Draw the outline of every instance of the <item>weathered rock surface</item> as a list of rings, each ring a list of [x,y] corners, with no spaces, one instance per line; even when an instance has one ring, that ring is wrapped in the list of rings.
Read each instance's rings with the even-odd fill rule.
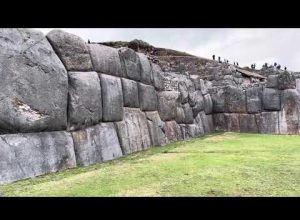
[[[150,135],[147,124],[147,119],[144,113],[138,109],[132,108],[124,108],[124,120],[119,122],[116,122],[117,131],[119,139],[123,154],[128,154],[145,149],[149,148],[151,144],[151,140]]]
[[[266,88],[278,88],[278,75],[268,75],[267,80]]]
[[[225,92],[223,88],[219,88],[212,91],[211,96],[213,104],[213,112],[216,113],[223,113],[225,110]]]
[[[156,90],[160,91],[164,90],[163,75],[163,73],[159,65],[155,64],[156,63],[151,63],[152,67],[153,75],[153,83]]]
[[[296,89],[286,89],[288,90],[283,90],[281,96],[281,110],[279,113],[279,130],[280,134],[299,134],[300,132],[300,93],[298,93]]]
[[[262,133],[278,134],[279,132],[279,113],[277,112],[263,112],[261,113],[256,115],[257,124],[259,129],[259,132]]]
[[[182,135],[183,140],[188,139],[198,136],[197,130],[197,126],[194,124],[180,124],[181,131]]]
[[[76,166],[76,162],[73,145],[73,142],[71,134],[67,132],[43,132],[39,133],[15,134],[0,135],[0,139],[0,183],[6,183],[22,179],[29,178],[47,173],[74,167]]]
[[[176,116],[177,106],[178,106],[179,92],[171,91],[161,91],[163,92],[158,92],[158,111],[160,116],[163,121],[166,121],[175,120]]]
[[[98,44],[88,44],[88,49],[90,53],[91,58],[94,69],[96,72],[101,73],[117,76],[124,76],[124,72],[121,66],[120,56],[119,58],[118,50],[114,48]]]
[[[98,163],[117,158],[123,155],[122,153],[117,134],[115,127],[113,123],[100,123],[100,124],[81,130],[73,132],[72,133],[73,138],[77,164],[86,166],[92,164]]]
[[[176,122],[177,121],[166,121],[164,125],[164,128],[165,134],[168,140],[168,142],[172,142],[176,141],[184,139],[183,138],[182,133],[180,127]]]
[[[74,130],[81,129],[98,123],[102,118],[102,105],[101,92],[100,81],[97,72],[69,72],[69,91],[68,114],[68,130]]]
[[[185,116],[184,111],[182,105],[178,105],[176,111],[176,116],[175,121],[179,124],[184,124]]]
[[[184,119],[183,123],[186,124],[193,124],[194,119],[193,115],[193,111],[189,104],[187,103],[183,105],[182,106],[184,113]]]
[[[124,106],[126,107],[139,108],[140,106],[139,98],[139,94],[137,82],[128,79],[122,78],[121,81],[122,81],[122,85],[124,102]]]
[[[242,89],[235,87],[231,86],[227,86],[225,90],[225,112],[232,113],[245,113],[247,112],[246,107],[246,98],[245,91]]]
[[[124,71],[125,69],[125,74],[126,78],[131,79],[136,81],[140,81],[141,79],[141,66],[139,57],[135,52],[135,51],[129,48],[120,48],[118,52],[121,60],[121,64],[123,68]]]
[[[145,113],[147,119],[148,127],[151,139],[151,145],[163,145],[169,142],[164,132],[164,122],[161,120],[157,111],[149,111]]]
[[[53,50],[50,44],[41,32],[16,28],[14,29],[0,29],[0,79],[0,132],[5,133],[63,130],[67,128],[67,110],[68,79],[67,72],[62,63]]]
[[[204,110],[206,114],[211,114],[213,110],[213,105],[212,100],[210,94],[207,94],[203,96],[204,98]]]
[[[282,90],[287,89],[295,89],[296,87],[296,81],[294,75],[286,71],[281,73],[278,76],[278,88]]]
[[[296,80],[296,88],[299,94],[300,92],[300,78],[299,78],[297,79]]]
[[[75,35],[65,32],[61,30],[52,30],[46,36],[56,53],[60,58],[68,71],[92,71],[93,68],[89,52],[87,46],[83,40],[79,37]]]
[[[216,131],[226,131],[227,129],[227,123],[225,118],[225,114],[223,113],[215,113],[217,114],[213,114],[213,121],[215,128]]]
[[[262,87],[251,87],[246,89],[246,93],[247,107],[247,112],[250,113],[257,113],[261,112],[262,108],[262,94],[263,92]]]
[[[263,109],[267,110],[278,111],[280,110],[281,103],[280,98],[280,91],[276,89],[264,88],[263,93]]]
[[[259,132],[257,124],[255,115],[253,114],[241,114],[239,115],[240,125],[240,132],[246,132],[257,133]]]
[[[196,91],[189,93],[189,103],[192,108],[193,112],[193,117],[196,117],[199,112],[203,110],[204,110],[204,98],[200,90],[196,90]]]
[[[157,95],[154,87],[150,85],[147,85],[142,83],[138,83],[139,99],[141,111],[153,111],[157,110]]]
[[[214,131],[214,127],[212,115],[206,115],[204,111],[202,111],[198,114],[200,115],[203,126],[204,132],[206,134]]]
[[[101,74],[100,77],[101,86],[102,100],[102,119],[104,122],[108,122],[119,121],[123,120],[123,101],[122,86],[120,78],[117,77],[104,74]]]
[[[152,84],[153,82],[153,77],[152,68],[150,62],[145,54],[139,53],[136,54],[139,56],[141,67],[141,82],[145,83],[146,84]]]
[[[183,104],[188,102],[189,100],[189,95],[187,87],[185,83],[183,82],[179,82],[178,86],[178,90],[180,93],[180,102]]]
[[[205,134],[204,127],[201,116],[200,112],[195,118],[194,121],[194,123],[196,127],[195,135],[198,136],[203,136]]]
[[[230,131],[239,132],[240,130],[240,126],[239,115],[241,114],[233,113],[219,113],[213,115],[213,120],[216,132],[217,131]]]

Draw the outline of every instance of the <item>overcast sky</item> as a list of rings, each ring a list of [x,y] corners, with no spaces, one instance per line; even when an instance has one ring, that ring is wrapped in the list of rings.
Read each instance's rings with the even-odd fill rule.
[[[77,35],[86,41],[89,40],[93,42],[116,41],[129,41],[135,39],[139,39],[145,41],[154,46],[173,49],[186,52],[194,55],[211,59],[212,55],[221,56],[221,59],[226,58],[232,63],[238,61],[240,66],[249,66],[254,62],[259,69],[266,61],[270,64],[275,62],[280,63],[282,67],[287,66],[288,69],[294,71],[300,71],[300,29],[265,29],[221,28],[213,28],[209,29],[201,28],[190,28],[182,29],[178,28],[174,29],[162,28],[158,29],[154,28],[92,28],[94,29],[86,28],[75,29],[73,28],[58,28]],[[45,34],[52,30],[48,28],[40,29]]]

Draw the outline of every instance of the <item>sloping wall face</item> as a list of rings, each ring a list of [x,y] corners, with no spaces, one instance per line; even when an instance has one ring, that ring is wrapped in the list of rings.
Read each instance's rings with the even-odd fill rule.
[[[204,135],[216,130],[286,134],[299,134],[300,100],[298,81],[289,75],[281,75],[271,78],[274,83],[250,84],[247,88],[237,86],[224,80],[227,84],[201,79],[201,74],[193,75],[162,71],[159,65],[153,63],[143,54],[128,48],[114,48],[98,44],[86,44],[80,37],[58,30],[51,31],[46,37],[40,32],[24,29],[0,29],[0,183],[6,183],[68,168],[99,163],[155,146]]]

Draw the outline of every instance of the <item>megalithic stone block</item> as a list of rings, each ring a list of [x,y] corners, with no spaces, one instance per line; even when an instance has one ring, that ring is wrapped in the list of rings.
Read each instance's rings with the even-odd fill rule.
[[[265,110],[274,111],[278,111],[280,110],[281,102],[281,94],[280,90],[268,88],[264,88],[263,93],[263,109]]]
[[[246,89],[247,108],[247,112],[250,113],[258,113],[262,111],[262,93],[263,91],[261,86],[257,87],[251,87]]]
[[[257,133],[259,132],[256,120],[255,114],[241,114],[239,115],[240,125],[240,131],[243,132]]]
[[[158,92],[158,111],[160,116],[163,121],[166,121],[175,120],[176,116],[176,113],[178,104],[179,92],[173,91],[161,91],[163,92]]]
[[[121,81],[122,81],[122,85],[124,102],[124,106],[127,107],[138,108],[140,107],[139,96],[138,87],[137,82],[128,79],[122,78]]]
[[[150,63],[150,62],[145,54],[141,53],[137,53],[138,57],[139,56],[141,67],[141,82],[147,84],[152,84],[153,82],[153,76],[152,67]]]
[[[121,48],[118,50],[121,62],[122,67],[125,73],[125,77],[136,81],[140,81],[141,79],[141,66],[139,57],[135,51],[129,48]]]
[[[154,87],[150,85],[147,85],[142,83],[138,83],[139,98],[140,106],[140,107],[142,111],[153,111],[157,110],[157,95]]]
[[[256,114],[257,126],[258,124],[259,131],[260,133],[277,134],[279,133],[279,113],[276,111],[272,112],[261,112],[260,114]]]
[[[168,141],[163,129],[164,129],[164,122],[161,120],[157,111],[147,111],[149,112],[145,112],[145,114],[147,118],[148,127],[151,139],[151,145],[163,145],[167,143],[168,143]]]

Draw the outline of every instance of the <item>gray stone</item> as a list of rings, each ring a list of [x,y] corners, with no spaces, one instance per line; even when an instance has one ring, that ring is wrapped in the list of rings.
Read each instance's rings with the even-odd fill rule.
[[[241,114],[239,115],[240,125],[240,131],[243,132],[257,133],[259,132],[257,124],[255,115],[253,114]]]
[[[137,82],[128,79],[122,78],[121,81],[122,81],[122,85],[124,102],[124,106],[127,107],[138,108],[140,107],[139,96],[138,87]]]
[[[157,110],[157,95],[154,87],[153,86],[140,83],[138,83],[139,98],[140,106],[140,107],[142,111],[153,111]]]
[[[280,91],[275,89],[265,88],[264,87],[263,94],[263,109],[267,110],[278,111],[280,110],[281,101],[280,100]]]
[[[299,94],[300,92],[300,78],[297,78],[296,81],[296,88]]]
[[[0,106],[0,132],[5,133],[63,130],[67,128],[67,107],[68,85],[68,75],[62,63],[53,50],[50,44],[41,32],[30,30],[12,28],[14,29],[0,29],[0,54],[1,58],[0,71]]]
[[[101,73],[100,78],[102,93],[102,120],[105,122],[119,121],[123,120],[123,102],[122,87],[120,78],[113,76],[102,74]]]
[[[223,113],[225,110],[225,92],[223,88],[217,88],[219,89],[212,90],[211,96],[213,104],[213,112],[216,113]]]
[[[116,122],[117,131],[119,139],[123,154],[128,154],[145,149],[149,148],[151,144],[150,132],[149,131],[147,123],[148,121],[144,113],[138,109],[132,108],[124,108],[124,120],[119,122]]]
[[[68,71],[92,71],[93,68],[89,52],[87,46],[83,40],[79,37],[75,35],[65,32],[61,30],[52,30],[46,36],[56,53],[60,58]]]
[[[141,79],[141,66],[139,57],[135,52],[135,51],[129,48],[121,48],[117,51],[119,51],[119,55],[121,60],[121,64],[123,69],[125,73],[126,78],[131,79],[136,81],[140,81]]]
[[[182,134],[180,127],[176,122],[177,121],[167,121],[166,123],[165,121],[164,128],[165,134],[168,140],[168,142],[172,142],[176,141],[181,140],[183,139]]]
[[[194,121],[194,123],[196,127],[195,136],[203,136],[205,134],[204,127],[201,116],[200,112],[195,118]]]
[[[86,166],[89,165],[106,161],[114,159],[122,156],[122,153],[117,134],[115,127],[113,123],[100,123],[100,124],[81,130],[73,132],[72,133],[73,138],[77,164]]]
[[[164,122],[161,120],[157,111],[148,111],[150,112],[145,112],[145,114],[147,118],[148,127],[151,139],[151,145],[156,145],[161,146],[159,145],[164,145],[169,142],[168,141],[166,137],[163,128],[164,130]]]
[[[204,110],[206,114],[211,114],[213,111],[213,105],[212,100],[210,94],[206,94],[205,96],[204,94]]]
[[[299,134],[300,132],[300,93],[298,93],[296,89],[289,89],[282,91],[281,98],[281,110],[279,113],[279,130],[280,134]]]
[[[267,80],[266,88],[278,88],[278,75],[268,75]]]
[[[259,114],[256,114],[256,119],[260,134],[261,133],[279,134],[279,113],[277,112],[263,112]]]
[[[176,113],[178,104],[179,92],[171,91],[161,91],[163,92],[158,92],[158,111],[160,116],[163,121],[166,121],[175,120],[176,116]]]
[[[151,63],[152,67],[153,75],[153,83],[156,90],[160,91],[164,90],[163,75],[162,77],[163,73],[159,65],[154,63]]]
[[[295,89],[296,87],[296,80],[293,74],[290,73],[286,71],[281,73],[278,76],[278,88],[282,90],[287,89]]]
[[[184,111],[182,105],[178,106],[177,107],[176,112],[176,116],[175,121],[179,124],[184,124],[185,116]]]
[[[178,86],[178,90],[180,93],[180,100],[182,104],[187,103],[189,100],[189,95],[187,87],[185,83],[183,82],[179,82]]]
[[[87,127],[98,123],[102,118],[102,105],[101,92],[100,81],[97,72],[69,72],[69,91],[68,114],[68,130],[75,130]]]
[[[27,178],[31,178],[43,174],[74,167],[76,166],[76,162],[73,145],[72,137],[70,133],[62,131],[63,132],[46,132],[36,133],[0,135],[0,182],[1,184]]]
[[[141,53],[137,53],[138,57],[139,56],[141,67],[141,82],[142,82],[146,84],[152,84],[153,82],[153,77],[152,68],[150,62],[145,54]]]
[[[214,131],[214,127],[212,115],[206,115],[204,111],[202,111],[199,113],[203,124],[204,133],[206,134]]]
[[[263,91],[261,86],[259,87],[251,87],[246,89],[246,93],[247,107],[247,112],[250,113],[257,113],[261,112],[262,108],[262,91]]]
[[[225,119],[225,114],[223,113],[215,113],[217,114],[213,114],[213,121],[215,128],[216,131],[226,131],[228,126],[227,127],[226,117]]]
[[[244,90],[243,89],[231,86],[227,86],[225,90],[225,112],[232,113],[245,113],[247,112],[246,107],[246,94]]]
[[[94,69],[96,72],[101,73],[117,76],[124,76],[124,72],[121,66],[120,56],[119,58],[118,50],[114,48],[98,44],[88,44],[88,49],[90,53],[91,58]]]
[[[196,117],[199,112],[203,110],[204,110],[204,99],[202,94],[201,91],[197,90],[191,93],[189,93],[189,103],[193,110],[193,117]]]
[[[194,124],[180,124],[181,131],[183,139],[186,140],[184,139],[189,139],[197,136],[197,126]]]
[[[194,84],[195,89],[197,90],[201,90],[201,84],[200,79],[201,81],[200,76],[196,75],[191,75],[190,78]],[[202,82],[203,84],[203,79]]]
[[[194,119],[193,115],[193,111],[189,104],[187,103],[182,106],[183,107],[184,115],[184,124],[193,124]]]
[[[225,120],[227,125],[227,127],[226,131],[239,132],[240,132],[240,128],[239,117],[240,114],[234,113],[225,113],[224,116],[225,116]]]

